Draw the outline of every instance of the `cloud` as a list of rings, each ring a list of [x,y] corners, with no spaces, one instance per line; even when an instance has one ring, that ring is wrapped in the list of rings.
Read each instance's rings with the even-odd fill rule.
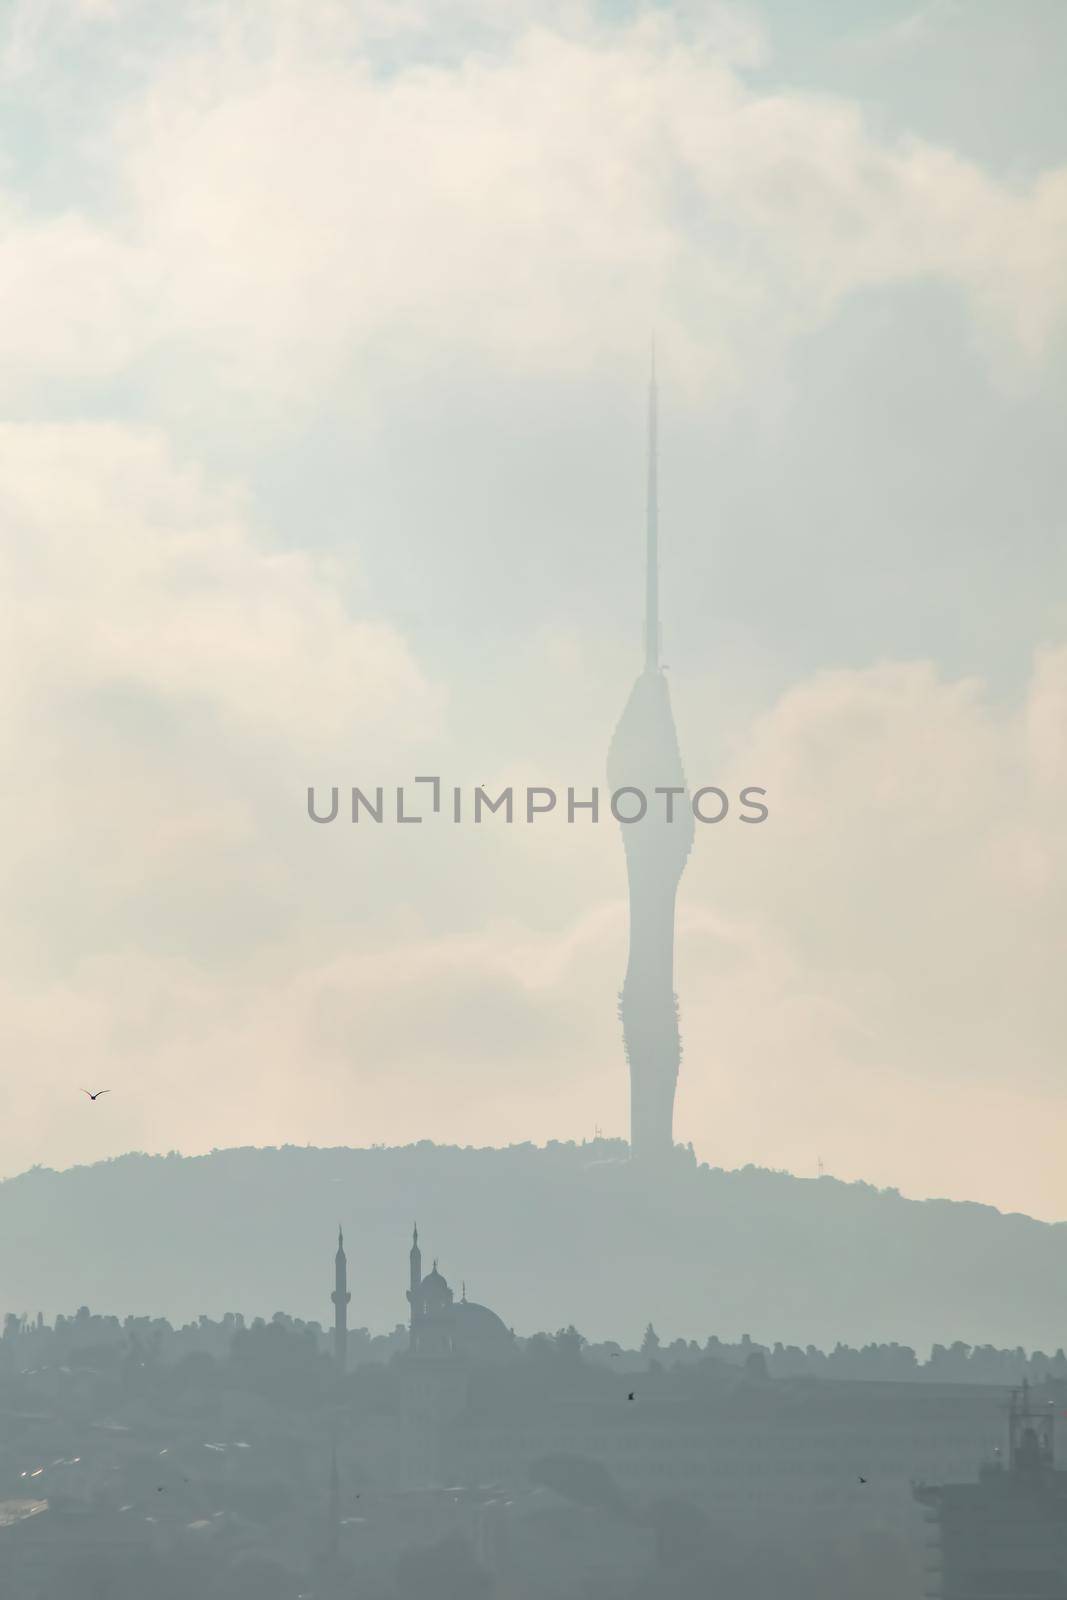
[[[1030,1128],[1040,1158],[1030,1172],[1008,1152],[995,1173],[989,1161],[991,1107],[1007,1098],[1049,1108],[1059,1092],[1059,1046],[1067,1021],[1061,973],[1067,880],[1067,830],[1062,815],[1064,748],[1058,733],[1067,687],[1067,649],[1040,651],[1025,693],[1017,704],[998,703],[979,680],[949,680],[929,663],[887,663],[865,670],[824,672],[790,689],[742,742],[734,772],[758,776],[771,795],[772,818],[759,828],[700,837],[683,892],[679,987],[687,1052],[681,1114],[697,1144],[740,1161],[754,1140],[775,1165],[803,1166],[832,1141],[840,1172],[927,1191],[933,1171],[947,1191],[1062,1214],[1063,1200],[1054,1177],[1053,1132]]]
[[[566,1096],[569,1120],[591,1125],[613,1099],[622,1118],[622,1084],[580,1064],[613,1029],[612,990],[605,992],[602,1018],[584,1002],[594,942],[578,928],[558,937],[506,926],[489,928],[472,938],[382,940],[350,932],[329,951],[307,952],[293,936],[235,973],[133,949],[85,956],[75,973],[44,984],[5,984],[2,1032],[6,1058],[16,1064],[6,1086],[4,1168],[9,1171],[37,1160],[84,1160],[126,1148],[195,1150],[249,1142],[404,1142],[427,1134],[460,1143],[558,1136],[558,1099]],[[85,1121],[81,1082],[113,1089],[104,1131]],[[531,979],[528,958],[554,965],[562,947],[570,951],[571,965],[548,982]],[[624,938],[621,906],[613,908],[611,950],[621,952]]]
[[[441,729],[445,697],[428,683],[406,642],[388,622],[349,610],[340,564],[269,548],[251,525],[243,496],[176,462],[157,433],[108,424],[6,426],[0,429],[4,539],[0,551],[4,597],[2,721],[10,826],[0,861],[8,904],[2,942],[12,964],[63,973],[90,955],[139,943],[151,952],[164,948],[203,963],[233,963],[276,931],[299,884],[276,867],[274,832],[284,818],[308,828],[303,797],[315,770],[354,746],[369,764],[407,760]]]
[[[9,665],[8,692],[20,697],[25,725],[40,727],[50,714],[84,713],[92,694],[129,686],[172,710],[194,705],[229,733],[284,741],[288,749],[334,750],[343,739],[374,730],[416,739],[437,723],[442,697],[425,682],[407,645],[387,623],[346,614],[338,565],[301,552],[271,550],[255,540],[239,493],[214,488],[194,469],[176,464],[159,434],[112,424],[59,424],[0,427],[10,625],[4,643]]]
[[[909,54],[927,45],[960,18],[962,10],[958,0],[927,0],[914,10],[869,32],[850,37],[840,43],[838,49],[844,54],[877,58],[884,55]]]
[[[457,347],[524,370],[600,365],[633,347],[634,330],[656,322],[681,378],[741,388],[799,332],[818,326],[843,299],[864,288],[937,278],[962,291],[997,361],[1038,360],[1064,319],[1067,171],[1048,172],[1024,189],[998,183],[948,150],[913,140],[880,142],[847,100],[749,88],[737,61],[758,48],[733,12],[719,8],[702,36],[685,15],[650,11],[611,27],[567,6],[539,18],[521,6],[504,14],[497,47],[439,59],[424,53],[383,66],[374,53],[378,12],[321,5],[303,10],[213,6],[157,53],[144,46],[107,109],[91,108],[75,150],[93,174],[85,192],[107,198],[41,216],[8,194],[7,393],[21,393],[32,375],[31,329],[42,337],[40,371],[135,376],[172,415],[191,389],[241,395],[231,429],[246,411],[302,416],[326,383],[382,360],[430,372]],[[445,20],[422,9],[404,18],[443,40]]]

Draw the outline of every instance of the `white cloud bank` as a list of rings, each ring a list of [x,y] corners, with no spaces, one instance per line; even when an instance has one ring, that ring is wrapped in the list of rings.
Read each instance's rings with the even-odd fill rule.
[[[146,373],[179,409],[191,389],[241,395],[241,407],[299,409],[323,382],[387,347],[395,359],[427,364],[456,346],[524,367],[594,366],[631,350],[635,331],[655,319],[677,376],[734,387],[857,289],[935,278],[958,287],[971,305],[980,335],[1007,362],[1038,360],[1067,308],[1067,170],[1048,172],[1023,189],[997,182],[951,152],[913,140],[879,143],[855,106],[826,96],[752,91],[737,60],[755,47],[722,20],[706,39],[665,11],[610,29],[565,8],[555,19],[515,7],[497,20],[491,47],[440,60],[456,18],[419,11],[407,20],[428,48],[383,68],[378,13],[330,5],[243,7],[227,4],[199,10],[174,47],[127,72],[123,94],[86,114],[77,148],[95,204],[74,201],[45,213],[17,187],[0,200],[6,308],[0,339],[3,390],[11,402],[43,376]],[[92,28],[122,29],[105,11]]]

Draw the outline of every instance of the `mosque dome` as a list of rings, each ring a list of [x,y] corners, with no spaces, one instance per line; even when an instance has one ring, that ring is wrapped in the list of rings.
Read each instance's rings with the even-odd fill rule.
[[[435,1262],[431,1271],[421,1282],[419,1293],[421,1313],[424,1317],[436,1317],[450,1310],[454,1302],[454,1295],[445,1278],[440,1273]]]
[[[514,1342],[512,1334],[498,1315],[485,1306],[462,1299],[452,1306],[454,1348],[462,1354],[487,1360],[511,1354]]]

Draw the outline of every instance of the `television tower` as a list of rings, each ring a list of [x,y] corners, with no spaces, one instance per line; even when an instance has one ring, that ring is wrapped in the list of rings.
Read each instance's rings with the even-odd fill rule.
[[[677,888],[694,840],[694,821],[679,750],[666,675],[660,661],[657,396],[654,350],[648,404],[644,666],[633,687],[609,748],[607,771],[613,795],[623,788],[637,789],[647,799],[647,811],[637,820],[621,823],[629,889],[629,957],[618,1006],[630,1076],[630,1156],[638,1160],[662,1159],[673,1150],[673,1110],[681,1051],[677,999],[673,986],[675,904]],[[632,794],[618,801],[618,811],[636,815],[640,803]],[[656,790],[676,790],[674,794],[656,794]]]

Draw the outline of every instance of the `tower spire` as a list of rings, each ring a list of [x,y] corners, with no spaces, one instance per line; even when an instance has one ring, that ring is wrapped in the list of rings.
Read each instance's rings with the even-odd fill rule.
[[[651,356],[648,409],[648,445],[646,523],[646,606],[645,629],[645,671],[649,673],[659,669],[660,635],[658,580],[658,485],[657,394],[655,352],[655,343],[653,338]]]

